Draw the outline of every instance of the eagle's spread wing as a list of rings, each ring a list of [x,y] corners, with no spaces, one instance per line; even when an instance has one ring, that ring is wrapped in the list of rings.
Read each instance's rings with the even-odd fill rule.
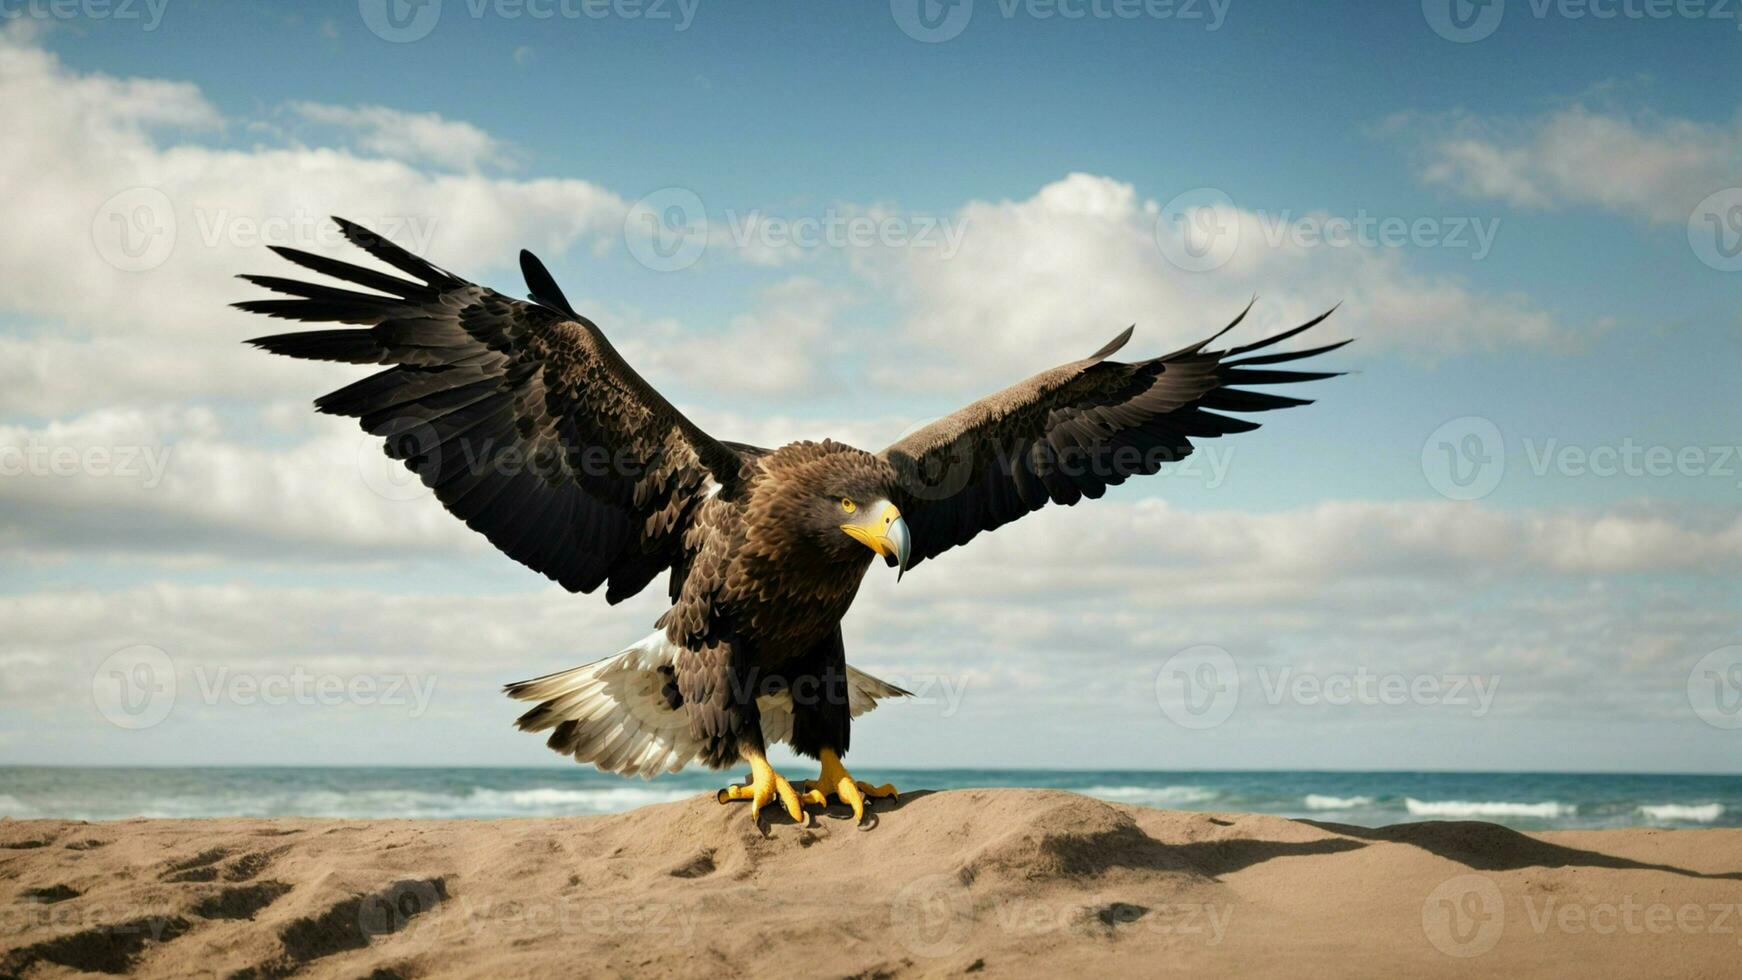
[[[1244,388],[1333,377],[1331,373],[1273,369],[1269,366],[1334,350],[1348,340],[1306,350],[1246,356],[1294,336],[1324,320],[1329,313],[1265,340],[1227,350],[1207,350],[1209,344],[1242,321],[1246,312],[1208,339],[1156,359],[1127,363],[1106,360],[1131,338],[1129,328],[1091,357],[1049,370],[970,405],[907,436],[882,452],[897,472],[905,499],[899,505],[912,531],[913,565],[1053,502],[1069,505],[1084,497],[1096,498],[1133,475],[1155,473],[1163,463],[1184,458],[1193,450],[1192,439],[1252,430],[1258,423],[1219,412],[1250,413],[1306,404],[1307,400]]]
[[[291,298],[238,302],[239,309],[290,319],[351,324],[362,328],[312,330],[258,338],[249,343],[292,357],[394,366],[316,400],[319,411],[358,418],[366,431],[387,437],[387,454],[405,462],[449,509],[506,554],[574,591],[591,592],[606,581],[611,603],[632,595],[681,557],[681,537],[689,508],[715,485],[737,486],[741,454],[698,429],[628,366],[593,323],[574,312],[537,259],[522,252],[522,264],[534,302],[519,301],[456,277],[353,223],[335,218],[349,241],[412,278],[408,279],[289,248],[273,250],[298,265],[371,292],[266,276],[241,277]]]

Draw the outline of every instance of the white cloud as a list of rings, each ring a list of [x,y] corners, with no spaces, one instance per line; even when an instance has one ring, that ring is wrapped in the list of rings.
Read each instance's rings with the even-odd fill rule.
[[[1551,315],[1516,297],[1482,296],[1451,278],[1415,273],[1398,249],[1303,243],[1300,222],[1325,216],[1272,215],[1236,207],[1207,208],[1203,216],[1239,238],[1226,262],[1209,271],[1187,271],[1171,263],[1157,244],[1158,203],[1141,199],[1133,186],[1110,178],[1078,173],[1046,186],[1026,201],[970,202],[955,218],[965,230],[960,250],[952,256],[933,249],[869,251],[859,259],[860,269],[888,288],[906,308],[908,340],[930,353],[934,369],[882,377],[887,382],[923,386],[960,386],[964,370],[973,370],[977,383],[1000,385],[1071,358],[1086,355],[1134,320],[1139,330],[1122,357],[1153,356],[1202,338],[1225,323],[1256,294],[1260,300],[1241,335],[1250,340],[1306,320],[1340,302],[1343,306],[1322,332],[1323,338],[1359,336],[1364,351],[1393,348],[1431,357],[1475,350],[1562,344],[1570,332]],[[1168,225],[1166,235],[1184,234]]]
[[[1693,207],[1709,193],[1734,184],[1742,169],[1742,113],[1732,122],[1712,124],[1681,118],[1596,110],[1577,105],[1534,118],[1507,119],[1466,115],[1398,119],[1392,125],[1418,136],[1426,159],[1420,174],[1425,183],[1446,186],[1471,197],[1500,200],[1521,207],[1543,208],[1587,205],[1660,223],[1685,223]]]
[[[343,106],[303,101],[289,103],[289,110],[308,122],[335,127],[354,133],[361,149],[410,164],[429,164],[443,169],[474,171],[487,166],[504,166],[510,162],[508,146],[472,124],[447,119],[435,113],[408,112],[377,105]]]
[[[108,409],[35,427],[0,426],[0,474],[7,484],[6,502],[0,509],[0,551],[37,557],[142,555],[275,561],[291,558],[372,562],[411,556],[485,554],[485,541],[446,514],[421,484],[381,453],[381,440],[358,431],[351,420],[310,416],[305,431],[315,433],[291,444],[259,425],[251,431],[209,408]]]
[[[951,570],[915,572],[937,582],[987,582],[1044,596],[1063,588],[1119,588],[1130,581],[1165,590],[1149,602],[1249,604],[1315,594],[1327,576],[1359,588],[1458,575],[1488,583],[1503,575],[1582,576],[1651,573],[1726,576],[1742,569],[1742,519],[1662,506],[1511,511],[1439,502],[1335,502],[1274,514],[1181,510],[1158,498],[1129,503],[1102,501],[1075,508],[1049,508],[939,561]],[[114,409],[34,426],[0,426],[0,462],[9,490],[0,517],[0,547],[22,554],[164,554],[254,560],[300,556],[357,562],[488,554],[487,543],[443,512],[436,501],[349,420],[300,414],[288,403],[281,413],[242,418],[206,408]],[[874,447],[897,434],[889,418],[811,422],[699,414],[699,421],[725,438],[773,446],[800,437],[836,436]],[[953,572],[979,564],[985,567],[962,578]]]
[[[0,36],[0,124],[9,148],[0,158],[0,183],[31,190],[7,199],[7,233],[0,237],[0,308],[29,322],[64,324],[55,337],[13,338],[10,351],[36,366],[10,371],[13,380],[42,382],[44,403],[63,407],[74,397],[67,377],[41,373],[47,365],[93,365],[115,354],[117,343],[138,351],[173,349],[188,365],[226,364],[247,332],[227,304],[250,294],[234,274],[285,269],[262,245],[283,244],[339,253],[337,230],[324,217],[332,212],[360,220],[454,268],[500,266],[524,246],[559,251],[577,243],[615,242],[627,207],[617,196],[585,181],[568,179],[500,180],[473,174],[435,174],[397,160],[326,148],[218,149],[190,137],[222,131],[229,124],[191,84],[80,74],[61,65],[55,57],[8,34]],[[231,391],[234,372],[183,370],[177,376],[184,397]],[[280,368],[262,368],[252,379],[276,396]],[[105,404],[111,396],[93,383],[87,405]],[[32,392],[9,390],[11,403],[31,400]]]
[[[704,390],[769,395],[814,392],[830,385],[829,366],[841,346],[833,329],[835,316],[848,301],[847,293],[806,277],[786,279],[761,290],[754,310],[733,317],[716,332],[687,329],[668,319],[638,324],[619,321],[608,329],[629,362],[651,377],[672,376]]]
[[[1672,722],[1653,731],[1702,730],[1684,700],[1689,669],[1705,652],[1733,642],[1737,525],[1718,526],[1699,548],[1700,521],[1653,514],[1515,515],[1457,506],[1336,504],[1278,515],[1194,514],[1159,505],[1103,505],[1045,512],[917,570],[898,586],[884,568],[874,569],[845,625],[852,663],[905,682],[948,683],[960,713],[939,702],[897,705],[856,725],[855,742],[871,759],[982,764],[1155,764],[1155,750],[1180,736],[1156,708],[1155,674],[1173,653],[1204,643],[1226,648],[1245,672],[1241,715],[1216,733],[1218,753],[1250,744],[1248,759],[1283,764],[1362,764],[1377,732],[1448,729],[1466,745],[1465,766],[1523,764],[1551,748],[1511,724]],[[605,656],[643,634],[664,604],[656,588],[620,607],[564,594],[525,573],[525,589],[493,594],[165,583],[108,590],[57,588],[0,597],[0,702],[9,727],[23,731],[58,718],[64,734],[53,758],[211,761],[213,744],[247,762],[344,763],[364,737],[377,758],[419,762],[547,763],[538,742],[508,729],[517,707],[502,699],[497,684]],[[1260,671],[1331,675],[1360,670],[1411,677],[1455,674],[1499,678],[1492,717],[1425,704],[1387,711],[1262,704]],[[408,675],[435,680],[428,715],[411,717],[399,707],[200,704],[200,679],[220,671],[281,675],[296,669],[341,677]],[[166,651],[179,671],[176,715],[149,733],[109,728],[97,718],[90,698],[97,667],[109,653],[143,642]],[[1613,531],[1608,524],[1651,544],[1624,561],[1590,560],[1583,548]],[[961,751],[928,748],[947,732],[973,735]],[[1693,570],[1673,584],[1635,572]],[[1054,746],[1030,748],[1038,724]],[[1721,732],[1707,748],[1722,757]]]

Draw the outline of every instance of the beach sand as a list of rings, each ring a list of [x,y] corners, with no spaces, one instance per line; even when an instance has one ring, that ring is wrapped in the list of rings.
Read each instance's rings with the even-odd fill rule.
[[[746,804],[718,805],[709,796],[596,818],[463,821],[256,819],[0,822],[0,976],[57,977],[88,971],[182,977],[707,976],[819,977],[1224,975],[1271,976],[1736,976],[1742,973],[1742,830],[1610,830],[1526,834],[1478,822],[1414,823],[1376,830],[1250,815],[1176,812],[1124,806],[1057,791],[1003,789],[918,793],[877,804],[874,825],[856,829],[843,808],[808,817],[808,827],[764,813],[766,837],[749,823]]]

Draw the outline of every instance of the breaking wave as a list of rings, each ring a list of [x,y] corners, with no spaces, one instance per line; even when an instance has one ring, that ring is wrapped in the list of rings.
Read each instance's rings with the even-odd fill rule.
[[[1501,801],[1427,801],[1405,798],[1405,807],[1410,814],[1418,816],[1459,817],[1520,817],[1546,819],[1557,819],[1570,816],[1577,812],[1577,807],[1571,804],[1551,801],[1536,803]]]
[[[1369,796],[1340,797],[1327,795],[1313,794],[1307,794],[1303,799],[1304,806],[1310,810],[1348,810],[1369,807],[1374,803],[1374,798]]]
[[[1085,795],[1111,801],[1151,807],[1168,807],[1201,803],[1216,799],[1220,793],[1206,787],[1187,785],[1174,785],[1150,787],[1096,785],[1079,791]]]
[[[1639,812],[1650,820],[1666,822],[1686,822],[1709,823],[1717,821],[1724,812],[1724,805],[1717,803],[1695,805],[1675,804],[1643,805],[1638,806]]]

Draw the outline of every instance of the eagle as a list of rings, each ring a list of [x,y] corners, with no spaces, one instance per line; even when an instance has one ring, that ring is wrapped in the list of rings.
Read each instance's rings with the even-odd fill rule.
[[[1309,403],[1262,388],[1336,376],[1277,366],[1335,350],[1346,342],[1260,353],[1321,323],[1331,313],[1243,346],[1211,349],[1247,312],[1205,340],[1150,360],[1114,361],[1132,328],[1088,356],[1039,373],[871,452],[828,439],[767,448],[716,439],[684,415],[628,365],[593,321],[575,311],[537,257],[519,253],[529,298],[515,299],[450,273],[357,224],[334,218],[346,240],[394,272],[277,245],[276,254],[339,285],[257,274],[240,277],[281,297],[235,303],[248,313],[343,326],[258,337],[248,344],[290,357],[386,367],[314,401],[318,412],[356,418],[456,516],[510,557],[576,593],[603,592],[612,605],[637,594],[664,573],[669,604],[648,637],[612,657],[505,687],[511,697],[537,703],[516,721],[525,732],[549,732],[548,747],[606,772],[647,777],[695,764],[719,770],[748,764],[749,778],[718,791],[719,801],[749,800],[752,822],[772,803],[800,822],[804,805],[846,804],[859,823],[870,799],[896,797],[895,787],[857,781],[844,766],[852,720],[881,701],[910,693],[847,665],[841,624],[869,567],[878,559],[902,573],[1051,503],[1070,505],[1192,453],[1194,441],[1257,428],[1245,415]],[[778,742],[821,764],[818,777],[795,786],[769,763],[766,748]]]

